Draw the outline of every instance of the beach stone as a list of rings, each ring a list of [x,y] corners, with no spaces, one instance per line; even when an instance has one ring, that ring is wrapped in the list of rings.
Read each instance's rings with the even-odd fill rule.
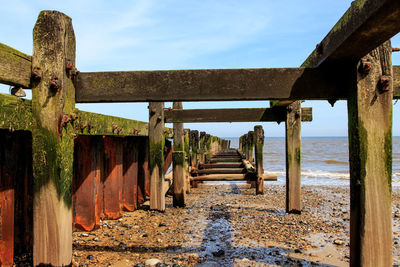
[[[334,240],[334,244],[337,245],[343,245],[344,243],[344,241],[337,239],[338,240]]]
[[[216,257],[219,257],[225,254],[225,251],[221,249],[220,250],[212,252],[212,255]]]
[[[162,262],[158,259],[149,259],[145,261],[145,266],[148,267],[154,267],[158,264]]]
[[[199,260],[199,255],[194,253],[192,254],[190,254],[189,257],[189,262],[194,263],[198,262]]]

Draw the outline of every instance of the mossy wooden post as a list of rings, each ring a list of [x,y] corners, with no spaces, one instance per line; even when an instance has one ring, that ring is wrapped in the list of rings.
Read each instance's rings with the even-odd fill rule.
[[[388,41],[381,46],[374,50],[362,59],[352,71],[357,72],[357,79],[348,99],[349,146],[350,166],[350,265],[355,266],[392,266],[392,222],[391,199],[392,153],[392,100],[393,96],[391,54],[391,45]]]
[[[286,212],[300,214],[301,212],[301,166],[301,149],[301,101],[297,101],[287,106],[287,115],[285,123],[286,151]]]
[[[164,148],[165,144],[164,129],[164,102],[149,102],[149,144],[150,152],[149,156],[150,182],[150,209],[155,210],[161,211],[165,211],[164,176]]]
[[[33,265],[42,265],[65,266],[71,264],[72,250],[72,183],[73,167],[74,129],[70,123],[64,123],[75,106],[75,91],[71,75],[67,73],[66,68],[67,60],[75,66],[75,38],[71,19],[62,13],[55,11],[42,11],[39,15],[33,31],[33,45],[32,68],[40,68],[42,73],[41,81],[36,80],[32,87],[32,110],[38,126],[32,129],[33,145],[34,205],[33,212],[34,219],[33,226],[34,235],[33,250]]]
[[[210,148],[211,142],[211,138],[210,134],[206,134],[205,137],[204,144],[205,142],[205,148],[204,163],[208,163],[210,161],[211,157]]]
[[[199,162],[200,164],[204,164],[205,162],[205,142],[206,132],[202,131],[201,133],[200,131],[200,144],[199,148],[200,158]]]
[[[190,179],[189,166],[191,165],[190,152],[190,129],[184,129],[184,142],[185,160],[185,173],[186,171],[185,178],[185,190],[187,194],[190,193]]]
[[[174,139],[174,151],[172,155],[173,165],[173,207],[185,207],[185,180],[186,176],[185,165],[184,136],[183,123],[173,123]],[[173,102],[173,109],[183,109],[182,102]]]
[[[254,146],[254,133],[253,131],[249,131],[248,134],[248,160],[251,162],[255,161],[254,160],[253,152]]]
[[[191,130],[190,133],[190,137],[191,155],[191,165],[192,171],[198,169],[198,159],[199,141],[199,132],[196,130]],[[197,188],[198,184],[198,182],[196,181],[192,181],[192,186],[195,188]]]
[[[264,137],[264,133],[263,129],[261,125],[259,125],[254,127],[254,136],[253,138],[255,146],[255,157],[256,173],[257,177],[256,184],[256,194],[260,194],[263,195],[263,186],[264,182],[263,177],[264,172],[263,165],[263,153]]]
[[[254,133],[253,131],[249,131],[246,138],[247,142],[247,158],[249,161],[249,162],[253,164],[254,158],[253,154],[254,142]],[[257,181],[255,180],[250,180],[251,188],[257,188]]]

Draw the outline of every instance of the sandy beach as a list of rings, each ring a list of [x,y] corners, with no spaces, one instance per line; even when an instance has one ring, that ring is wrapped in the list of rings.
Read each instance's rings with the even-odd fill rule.
[[[201,184],[189,194],[186,208],[182,209],[172,208],[172,197],[167,197],[167,208],[165,213],[149,211],[145,206],[140,210],[133,212],[125,212],[123,218],[113,221],[104,219],[101,228],[90,233],[73,232],[73,263],[77,266],[143,266],[147,259],[157,259],[162,262],[156,266],[349,266],[349,188],[341,186],[303,186],[303,211],[301,215],[285,214],[285,187],[281,185],[267,185],[263,196],[256,196],[248,184]],[[396,186],[393,190],[393,264],[400,264],[400,189]]]

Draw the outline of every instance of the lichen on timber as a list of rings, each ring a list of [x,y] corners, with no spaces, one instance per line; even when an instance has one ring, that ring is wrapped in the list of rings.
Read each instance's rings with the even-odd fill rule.
[[[152,173],[156,166],[158,166],[159,173],[160,177],[164,175],[164,151],[165,141],[164,137],[161,141],[156,143],[150,140],[149,143],[149,149],[150,153],[149,157],[149,162],[150,172]]]

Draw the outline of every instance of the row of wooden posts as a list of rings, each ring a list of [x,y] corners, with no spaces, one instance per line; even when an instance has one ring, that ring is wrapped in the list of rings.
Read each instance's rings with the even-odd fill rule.
[[[301,100],[328,100],[332,103],[339,99],[347,100],[348,109],[350,184],[350,265],[355,266],[392,266],[392,228],[391,197],[392,157],[392,98],[400,96],[400,67],[392,66],[391,59],[392,48],[389,39],[400,31],[400,2],[396,0],[354,0],[344,15],[299,68],[283,68],[204,70],[140,71],[80,73],[75,69],[75,38],[71,18],[57,11],[44,11],[40,13],[33,32],[33,55],[29,56],[4,45],[0,45],[0,82],[14,86],[32,89],[32,102],[11,100],[1,100],[1,128],[32,131],[33,213],[33,265],[48,264],[58,266],[71,264],[72,251],[72,191],[74,148],[75,135],[85,134],[113,135],[117,134],[132,135],[149,135],[150,197],[150,207],[159,210],[165,209],[163,169],[163,153],[165,138],[163,102],[186,101],[273,100],[270,111],[261,114],[259,119],[284,117],[278,121],[286,120],[286,161],[289,192],[299,190],[300,178],[300,149]],[[114,120],[82,113],[82,123],[75,119],[75,103],[128,102],[149,102],[149,127],[116,119],[114,123],[106,123]],[[184,159],[182,147],[173,154],[177,166],[183,166]],[[288,210],[297,210],[295,198],[287,200]],[[283,107],[286,113],[274,113]],[[250,111],[253,115],[261,111]],[[184,186],[177,185],[177,190]]]

